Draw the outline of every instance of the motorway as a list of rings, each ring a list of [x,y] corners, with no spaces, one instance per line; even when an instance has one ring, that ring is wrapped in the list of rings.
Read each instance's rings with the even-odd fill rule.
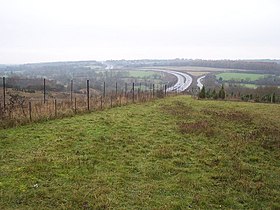
[[[192,77],[189,75],[185,73],[175,71],[163,70],[154,70],[154,69],[151,71],[157,71],[166,73],[171,74],[177,77],[177,81],[175,85],[172,86],[167,89],[168,92],[182,92],[186,90],[192,83]]]
[[[200,77],[197,79],[197,86],[200,88],[198,89],[202,89],[203,85],[201,81],[201,80],[205,78],[205,75]]]
[[[174,75],[177,79],[177,80],[176,84],[172,86],[167,88],[167,91],[170,92],[182,92],[189,88],[192,83],[193,80],[191,76],[185,73],[175,71],[155,69],[152,69],[148,71],[153,71],[162,72]],[[115,67],[112,65],[108,65],[108,63],[106,69],[112,69]]]

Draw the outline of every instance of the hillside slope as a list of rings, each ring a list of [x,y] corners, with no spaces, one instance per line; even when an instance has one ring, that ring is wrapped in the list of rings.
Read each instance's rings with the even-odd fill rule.
[[[99,112],[4,130],[0,130],[0,209],[130,209],[251,209],[280,209],[280,203],[280,109],[280,105],[195,100],[185,96],[177,96],[146,103],[115,108]]]

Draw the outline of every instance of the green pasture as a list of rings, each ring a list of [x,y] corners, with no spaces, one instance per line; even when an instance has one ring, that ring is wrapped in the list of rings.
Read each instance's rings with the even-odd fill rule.
[[[177,96],[156,100],[148,103],[136,104],[60,119],[2,130],[0,130],[0,209],[280,209],[280,116],[280,105],[237,102],[197,100],[187,96]]]

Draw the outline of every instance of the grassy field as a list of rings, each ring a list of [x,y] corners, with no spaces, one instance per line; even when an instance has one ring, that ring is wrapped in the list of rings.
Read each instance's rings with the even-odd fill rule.
[[[161,209],[280,209],[280,204],[280,105],[234,102],[194,100],[186,96],[177,96],[141,104],[136,104],[88,114],[19,127],[0,131],[0,209]]]
[[[225,81],[231,80],[238,81],[245,80],[250,81],[254,81],[265,77],[267,75],[263,74],[258,74],[242,73],[219,73],[221,74],[217,74],[216,77],[218,80],[220,77]]]
[[[129,76],[132,77],[141,78],[148,77],[152,77],[154,75],[161,75],[161,73],[157,72],[150,71],[138,70],[132,70],[130,71],[129,72]]]
[[[234,83],[234,85],[235,85],[248,88],[255,89],[260,86],[253,84],[240,83],[242,84],[238,83]],[[223,83],[228,86],[229,84],[230,83],[225,83],[227,82]]]
[[[251,84],[242,84],[241,86],[248,88],[256,89],[258,86],[259,85]]]

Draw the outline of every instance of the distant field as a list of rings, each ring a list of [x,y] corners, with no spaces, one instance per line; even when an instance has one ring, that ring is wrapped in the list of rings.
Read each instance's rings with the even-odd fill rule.
[[[248,88],[256,89],[256,88],[260,86],[253,84],[239,84],[242,86]]]
[[[152,77],[154,75],[161,75],[161,73],[157,72],[150,71],[136,70],[130,70],[129,72],[129,76],[132,77],[144,78],[145,77]]]
[[[248,88],[256,89],[258,87],[262,87],[260,86],[265,87],[265,85],[258,85],[254,84],[242,83],[238,83],[235,85],[237,85]],[[276,86],[279,88],[280,88],[280,86]],[[224,83],[227,84],[229,83]]]
[[[187,96],[178,96],[158,100],[142,104],[135,104],[77,116],[28,125],[0,131],[0,209],[192,209],[280,209],[280,118],[279,105],[221,101],[197,100]]]
[[[258,74],[242,73],[219,73],[221,74],[217,74],[216,77],[218,80],[221,77],[224,81],[233,80],[238,81],[245,80],[249,81],[253,81],[266,77],[264,76],[268,76],[265,74]]]
[[[238,83],[233,84],[239,86],[243,87],[250,88],[254,89],[258,87],[258,85],[253,84],[239,83]],[[229,85],[229,83],[224,83],[225,85]]]
[[[242,84],[242,86],[249,88],[256,89],[258,86],[259,85],[251,84]]]
[[[199,77],[200,76],[205,75],[211,72],[196,71],[183,71],[193,76]]]

